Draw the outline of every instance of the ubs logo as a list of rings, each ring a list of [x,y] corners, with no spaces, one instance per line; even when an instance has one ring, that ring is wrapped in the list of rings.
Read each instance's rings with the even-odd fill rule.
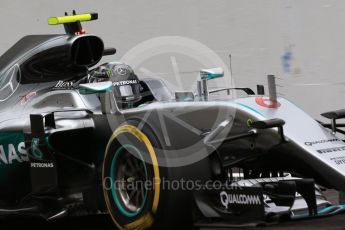
[[[0,102],[4,102],[14,94],[18,88],[21,80],[21,73],[20,68],[18,64],[16,64],[7,71],[2,78],[0,85]]]

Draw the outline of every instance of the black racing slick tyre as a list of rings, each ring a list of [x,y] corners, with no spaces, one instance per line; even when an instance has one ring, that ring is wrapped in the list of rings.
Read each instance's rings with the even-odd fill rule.
[[[178,227],[191,227],[193,217],[192,212],[193,200],[192,191],[164,188],[163,181],[177,181],[182,178],[193,179],[200,179],[204,180],[209,178],[209,169],[208,159],[204,160],[192,165],[180,167],[163,167],[161,162],[164,157],[164,151],[158,139],[147,125],[138,129],[139,122],[135,121],[130,121],[122,125],[115,130],[108,143],[105,154],[102,176],[103,182],[103,190],[107,208],[110,215],[117,228],[122,229],[146,229],[150,228],[163,229],[170,229]]]

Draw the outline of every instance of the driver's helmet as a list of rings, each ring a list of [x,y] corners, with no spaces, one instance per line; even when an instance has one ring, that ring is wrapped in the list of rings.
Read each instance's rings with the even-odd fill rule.
[[[118,103],[127,104],[125,103],[132,104],[138,102],[142,98],[140,93],[141,89],[140,81],[136,75],[131,67],[123,63],[117,62],[109,62],[111,63],[106,63],[98,67],[95,71],[106,74],[109,78],[113,85],[113,90],[115,98]]]

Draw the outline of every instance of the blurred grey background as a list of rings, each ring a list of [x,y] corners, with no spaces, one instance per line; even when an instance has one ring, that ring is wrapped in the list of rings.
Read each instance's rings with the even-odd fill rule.
[[[222,0],[129,0],[125,1],[115,0],[61,0],[57,1],[39,0],[32,1],[2,0],[0,10],[0,26],[1,30],[0,53],[4,52],[20,38],[28,34],[63,33],[63,26],[47,26],[48,16],[60,16],[66,11],[77,10],[77,13],[90,12],[99,12],[99,20],[83,24],[87,31],[98,35],[103,38],[107,46],[116,47],[118,52],[114,57],[107,57],[104,61],[119,60],[133,47],[149,39],[164,36],[178,36],[190,38],[207,46],[217,54],[224,63],[229,63],[229,53],[232,58],[232,80],[235,85],[255,87],[257,83],[266,84],[266,74],[275,74],[278,78],[278,92],[291,100],[315,117],[327,110],[344,108],[345,82],[345,1],[341,0]],[[160,57],[145,61],[149,65],[144,67],[165,77],[171,77],[176,69],[172,64],[177,63],[182,78],[195,77],[199,65],[190,60],[190,64],[177,54],[172,59],[170,54],[164,54]]]

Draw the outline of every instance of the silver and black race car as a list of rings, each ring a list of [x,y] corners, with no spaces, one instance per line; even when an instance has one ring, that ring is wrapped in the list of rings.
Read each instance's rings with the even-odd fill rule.
[[[15,215],[39,216],[49,220],[70,215],[82,215],[108,213],[118,228],[123,229],[172,228],[177,226],[218,227],[253,225],[284,220],[331,215],[344,211],[344,206],[331,204],[323,194],[324,189],[345,190],[345,143],[336,136],[344,133],[342,124],[336,124],[337,119],[345,118],[345,110],[324,113],[323,116],[330,119],[330,124],[319,123],[288,100],[276,96],[274,76],[268,76],[269,96],[264,96],[264,86],[258,86],[258,94],[248,88],[231,88],[211,89],[207,83],[223,76],[224,72],[219,68],[201,70],[196,92],[171,92],[163,81],[155,78],[141,80],[127,64],[116,62],[105,63],[94,68],[104,55],[112,55],[117,51],[112,48],[105,48],[102,40],[97,36],[86,33],[79,22],[98,19],[96,13],[78,15],[74,14],[49,18],[48,23],[54,25],[63,24],[67,34],[55,35],[32,35],[24,37],[0,57],[0,216],[4,218]],[[248,96],[232,99],[217,97],[220,92],[229,92],[243,90]]]

